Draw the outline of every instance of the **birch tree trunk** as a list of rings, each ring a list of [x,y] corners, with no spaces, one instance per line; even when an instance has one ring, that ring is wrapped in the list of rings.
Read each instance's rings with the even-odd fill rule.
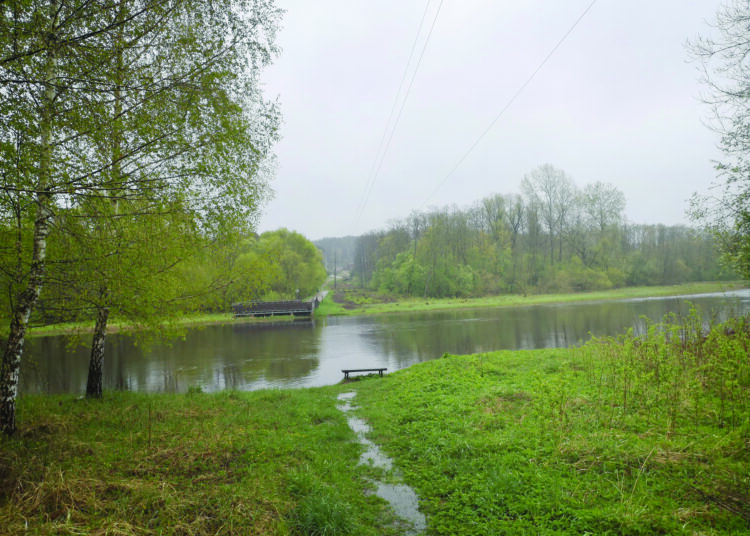
[[[19,374],[22,354],[29,318],[41,291],[45,269],[45,251],[51,213],[49,205],[49,194],[40,193],[37,203],[37,214],[34,227],[34,241],[33,256],[27,285],[14,309],[10,327],[10,332],[3,356],[0,371],[0,431],[9,437],[16,431],[15,412]]]
[[[108,318],[109,314],[109,307],[100,307],[97,312],[97,318],[92,342],[90,359],[86,391],[86,398],[102,398],[103,394],[103,367],[104,349]]]
[[[105,282],[99,293],[100,298],[92,341],[86,391],[86,398],[103,398],[103,372],[104,350],[107,327],[110,310],[110,293]],[[119,184],[121,176],[122,136],[121,117],[123,113],[123,98],[121,86],[124,76],[123,43],[123,31],[121,25],[114,38],[113,48],[116,52],[116,60],[114,69],[116,85],[113,92],[114,104],[111,122],[111,140],[112,178],[114,184]],[[116,19],[119,25],[124,21],[124,4],[121,4]],[[118,214],[118,199],[114,196],[111,201],[114,215]]]
[[[23,346],[30,316],[37,302],[44,281],[47,240],[52,213],[52,197],[49,190],[52,153],[51,136],[55,90],[49,83],[42,94],[40,132],[40,147],[38,184],[36,194],[36,213],[33,230],[33,246],[26,287],[21,293],[13,309],[9,335],[0,366],[0,431],[8,437],[16,431],[15,412],[19,375]],[[50,47],[47,58],[46,79],[51,80],[54,69],[53,47]],[[22,255],[23,248],[19,248],[18,252]]]

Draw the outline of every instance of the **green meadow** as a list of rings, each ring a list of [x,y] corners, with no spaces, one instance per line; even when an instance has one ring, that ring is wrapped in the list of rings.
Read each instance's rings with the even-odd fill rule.
[[[353,535],[407,534],[409,530],[374,493],[373,479],[390,479],[381,469],[358,463],[362,448],[337,406],[336,395],[355,390],[356,415],[371,424],[370,439],[395,461],[405,482],[417,492],[430,535],[527,534],[675,534],[702,535],[750,533],[750,325],[735,320],[706,332],[696,313],[649,326],[647,334],[594,340],[578,348],[532,351],[506,351],[466,356],[447,356],[380,377],[368,377],[324,388],[208,393],[193,388],[186,394],[106,393],[104,400],[80,400],[70,396],[28,396],[19,398],[17,435],[0,443],[0,534],[224,534]]]

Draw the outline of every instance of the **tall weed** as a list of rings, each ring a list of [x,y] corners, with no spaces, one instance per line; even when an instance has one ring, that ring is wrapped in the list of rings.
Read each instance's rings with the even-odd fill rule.
[[[591,389],[595,391],[602,410],[610,414],[608,421],[611,426],[619,425],[629,414],[642,417],[668,434],[687,433],[687,427],[709,424],[733,429],[748,422],[748,397],[750,393],[750,325],[747,318],[733,319],[717,326],[706,326],[700,311],[693,308],[687,316],[668,315],[660,322],[645,321],[646,328],[641,336],[631,331],[617,337],[593,338],[575,354],[579,366],[583,368]]]

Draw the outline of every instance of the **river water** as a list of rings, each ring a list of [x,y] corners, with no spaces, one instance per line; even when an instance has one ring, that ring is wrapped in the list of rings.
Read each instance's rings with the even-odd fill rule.
[[[318,386],[338,383],[342,378],[341,368],[387,367],[390,372],[449,353],[464,354],[502,349],[527,349],[563,347],[584,342],[592,336],[616,335],[630,328],[642,329],[644,317],[659,320],[667,313],[686,315],[694,303],[707,315],[721,319],[750,312],[750,289],[724,294],[711,294],[669,298],[660,298],[503,308],[490,308],[396,314],[366,317],[332,317],[326,320],[255,324],[239,322],[235,324],[190,330],[184,339],[143,350],[127,335],[108,335],[105,350],[104,376],[105,390],[128,390],[150,392],[182,392],[198,385],[205,391]],[[29,338],[23,357],[19,391],[23,393],[85,393],[89,349],[84,346],[70,347],[68,340],[60,335]]]

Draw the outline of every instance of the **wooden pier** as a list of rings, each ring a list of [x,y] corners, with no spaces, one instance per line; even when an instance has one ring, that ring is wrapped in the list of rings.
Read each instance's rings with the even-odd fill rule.
[[[234,317],[253,317],[286,316],[290,315],[297,316],[310,316],[314,311],[318,304],[318,299],[310,301],[293,300],[281,301],[259,301],[239,303],[232,304]]]

